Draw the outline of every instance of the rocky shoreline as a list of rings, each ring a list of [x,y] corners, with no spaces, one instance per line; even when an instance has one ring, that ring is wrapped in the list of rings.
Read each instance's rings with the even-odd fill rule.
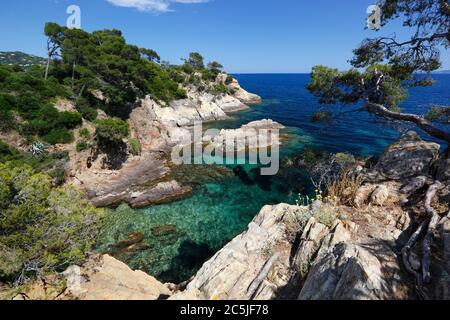
[[[229,119],[231,113],[248,109],[250,105],[261,103],[261,98],[244,90],[234,79],[227,87],[235,93],[215,95],[207,92],[199,92],[196,87],[187,87],[188,99],[175,101],[165,107],[148,96],[141,101],[139,106],[133,110],[130,116],[130,126],[132,130],[132,136],[139,140],[143,150],[139,156],[131,156],[117,170],[105,169],[102,165],[106,156],[102,155],[94,161],[89,161],[93,156],[89,152],[79,153],[72,150],[70,154],[71,161],[68,166],[69,182],[85,192],[95,206],[102,207],[111,207],[125,202],[135,209],[157,204],[165,203],[184,198],[192,193],[191,186],[181,184],[171,176],[171,162],[169,158],[172,148],[186,138],[192,135],[192,125],[197,121],[208,122]],[[226,74],[220,74],[216,80],[217,84],[224,84],[227,78]]]
[[[318,300],[449,299],[450,277],[450,212],[442,203],[448,203],[450,178],[447,171],[442,169],[448,162],[446,155],[439,155],[439,145],[422,141],[415,132],[410,132],[389,147],[375,164],[370,161],[354,166],[352,173],[357,175],[361,182],[353,195],[353,206],[345,206],[331,200],[317,201],[309,206],[295,206],[284,204],[264,207],[249,225],[248,230],[238,236],[212,257],[186,285],[163,284],[139,271],[133,271],[110,256],[91,256],[87,263],[79,270],[73,267],[57,277],[68,280],[66,286],[59,290],[42,289],[52,281],[34,285],[31,293],[17,295],[16,299],[43,299],[42,292],[53,292],[47,299],[118,299],[229,300],[243,299],[248,300],[286,299],[293,300]],[[433,203],[441,216],[433,248],[432,282],[419,288],[402,263],[401,252],[413,229],[422,219],[417,212],[423,204],[414,202],[420,190],[408,188],[419,177],[436,178],[436,172],[442,183],[448,186],[439,191],[437,201]],[[421,263],[418,250],[414,248],[409,260],[414,269],[420,269]],[[117,286],[118,280],[123,285]]]

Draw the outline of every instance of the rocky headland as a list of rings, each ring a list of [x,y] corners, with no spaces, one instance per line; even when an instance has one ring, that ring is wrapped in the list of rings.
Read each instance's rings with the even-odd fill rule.
[[[93,204],[99,207],[105,207],[114,206],[124,202],[128,203],[132,207],[137,208],[174,201],[190,194],[192,190],[190,185],[183,185],[174,179],[172,172],[173,165],[170,160],[171,149],[192,136],[192,127],[195,122],[209,122],[228,119],[231,113],[248,109],[249,105],[261,103],[261,98],[244,90],[235,79],[226,86],[231,93],[214,94],[199,90],[197,86],[189,86],[185,88],[188,94],[186,99],[174,101],[168,105],[164,105],[148,96],[140,102],[130,115],[131,136],[137,139],[142,147],[141,154],[137,156],[124,155],[125,161],[118,159],[120,166],[116,168],[105,168],[104,164],[108,154],[102,154],[93,156],[91,151],[80,153],[70,149],[70,161],[68,165],[69,179],[70,183],[85,191]],[[228,77],[226,74],[219,74],[215,83],[224,85]],[[262,123],[254,123],[256,127],[260,127]],[[120,155],[108,155],[112,157],[120,157]],[[273,123],[267,123],[267,126],[273,126]],[[84,125],[89,128],[89,123]]]

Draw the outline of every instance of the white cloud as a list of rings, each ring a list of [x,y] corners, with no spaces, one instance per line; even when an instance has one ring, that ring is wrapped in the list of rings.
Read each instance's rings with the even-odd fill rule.
[[[210,0],[106,0],[109,2],[117,6],[123,7],[134,8],[138,9],[139,11],[156,12],[166,12],[171,11],[170,7],[171,3],[194,4],[201,3],[205,3]]]

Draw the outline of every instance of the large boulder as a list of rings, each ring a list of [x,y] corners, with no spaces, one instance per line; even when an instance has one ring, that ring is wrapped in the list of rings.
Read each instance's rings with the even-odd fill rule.
[[[407,180],[413,177],[422,176],[428,176],[433,162],[436,161],[439,155],[440,145],[436,143],[423,141],[416,132],[410,131],[393,144],[388,147],[379,160],[374,169],[380,176],[379,179],[402,180]]]
[[[308,277],[299,296],[299,300],[367,300],[390,299],[395,298],[395,288],[387,279],[382,264],[377,256],[368,249],[360,245],[352,244],[348,244],[341,242],[329,250],[323,257],[318,259],[310,272]]]
[[[167,286],[161,283],[154,278],[141,271],[134,271],[125,264],[108,255],[91,255],[85,263],[81,266],[71,266],[66,271],[61,274],[47,277],[43,280],[34,282],[22,288],[27,290],[13,297],[14,300],[151,300],[166,299],[170,297],[172,293]]]
[[[85,264],[81,268],[75,267],[69,268],[64,274],[67,279],[67,288],[63,298],[65,299],[88,300],[155,300],[169,297],[172,293],[167,287],[152,277],[141,271],[133,271],[125,264],[107,255],[93,257]]]

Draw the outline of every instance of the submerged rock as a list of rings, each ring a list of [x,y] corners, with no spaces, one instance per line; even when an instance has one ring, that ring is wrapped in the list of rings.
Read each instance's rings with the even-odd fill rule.
[[[154,237],[158,237],[165,236],[171,234],[177,233],[178,231],[176,225],[170,224],[169,225],[157,226],[151,228],[152,234]]]
[[[113,245],[110,254],[115,257],[120,259],[124,255],[128,254],[147,250],[151,248],[149,244],[145,242],[145,235],[142,233],[136,232],[138,233],[133,233],[127,236],[127,238]]]

